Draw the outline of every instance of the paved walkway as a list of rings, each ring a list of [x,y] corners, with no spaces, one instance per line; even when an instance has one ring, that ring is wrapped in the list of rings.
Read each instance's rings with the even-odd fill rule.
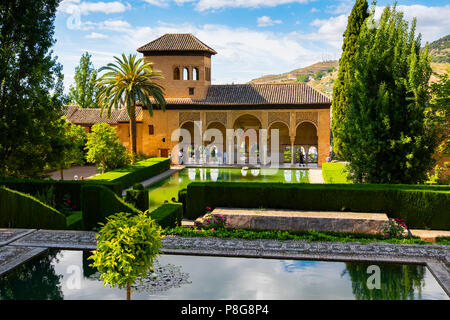
[[[63,174],[64,180],[74,180],[75,175],[79,177],[79,178],[84,177],[82,178],[87,179],[91,177],[99,174],[97,171],[97,167],[94,165],[91,165],[87,166],[72,166],[71,168],[63,170]],[[46,173],[49,174],[51,179],[58,180],[60,180],[61,177],[59,169],[58,171],[53,171]]]
[[[308,172],[308,178],[310,183],[318,184],[322,184],[325,183],[322,174],[322,169],[320,168],[310,168]]]
[[[432,244],[428,245],[402,245],[377,242],[365,244],[357,243],[292,241],[231,239],[210,237],[180,237],[168,236],[162,239],[163,245],[161,249],[165,254],[177,254],[269,258],[305,260],[338,261],[355,261],[379,263],[387,263],[422,264],[426,265],[446,292],[450,296],[450,246]],[[71,249],[86,249],[91,250],[96,248],[96,232],[81,231],[30,230],[23,229],[0,229],[0,254],[0,275],[25,262],[48,248]]]
[[[154,184],[160,181],[169,177],[176,172],[181,170],[185,167],[181,166],[170,166],[172,167],[168,170],[160,174],[146,180],[140,182],[144,187],[145,188]],[[125,196],[126,194],[126,190],[131,189],[129,188],[122,190],[122,195]]]

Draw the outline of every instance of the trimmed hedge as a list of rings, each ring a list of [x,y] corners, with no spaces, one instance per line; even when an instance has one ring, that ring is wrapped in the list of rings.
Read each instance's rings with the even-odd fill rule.
[[[170,160],[166,158],[151,158],[138,162],[133,165],[127,166],[116,170],[110,171],[100,175],[93,177],[88,180],[104,183],[102,182],[110,182],[117,184],[121,186],[121,190],[125,189],[133,185],[138,182],[148,179],[170,169]]]
[[[142,184],[135,184],[132,189],[130,189],[126,190],[126,194],[125,199],[126,202],[131,204],[138,209],[142,211],[147,211],[149,208],[149,191],[144,189]]]
[[[186,208],[184,216],[193,220],[205,213],[205,207],[268,208],[279,209],[368,212],[379,212],[384,213],[393,218],[403,218],[410,228],[424,228],[450,230],[450,186],[400,185],[339,184],[322,185],[302,184],[219,182],[193,182],[187,186]]]
[[[183,216],[182,206],[179,204],[164,204],[149,213],[149,216],[159,224],[163,228],[174,228],[181,225],[181,221]]]
[[[125,212],[135,214],[139,213],[140,211],[130,204],[127,203],[111,190],[101,185],[84,185],[81,190],[81,204],[84,227],[87,230],[97,227],[99,222],[106,222],[106,217],[119,212]]]
[[[65,216],[55,209],[41,202],[35,198],[26,194],[4,187],[0,187],[0,227],[13,228],[53,229],[66,229],[66,220]]]
[[[67,229],[70,230],[84,230],[84,226],[82,212],[80,211],[76,211],[66,218],[67,225]]]

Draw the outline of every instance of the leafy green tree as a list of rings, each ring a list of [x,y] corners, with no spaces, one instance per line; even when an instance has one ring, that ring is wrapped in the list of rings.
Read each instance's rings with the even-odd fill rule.
[[[129,159],[126,149],[120,141],[115,129],[106,123],[98,123],[92,126],[92,132],[87,135],[87,141],[85,149],[87,150],[86,158],[88,162],[92,162],[101,168],[103,174],[105,171],[128,165]]]
[[[161,227],[154,222],[146,213],[141,213],[133,216],[129,213],[118,213],[109,217],[106,224],[99,223],[103,226],[97,236],[97,248],[89,258],[94,261],[91,266],[97,268],[100,273],[105,285],[108,284],[112,287],[116,285],[121,289],[126,287],[127,293],[127,300],[130,300],[131,294],[131,286],[141,279],[148,276],[148,272],[153,271],[153,263],[157,256],[161,253],[160,249],[162,245]]]
[[[349,65],[352,72],[345,75],[344,85],[348,94],[348,106],[342,120],[341,144],[340,151],[343,157],[350,162],[348,166],[353,182],[384,183],[415,183],[424,181],[427,173],[433,163],[432,156],[436,146],[436,129],[427,118],[425,113],[430,97],[428,81],[431,75],[430,58],[427,47],[423,50],[420,49],[420,35],[415,37],[415,19],[410,29],[401,12],[396,11],[396,7],[387,6],[383,11],[380,21],[376,23],[373,17],[374,9],[362,27],[356,52]]]
[[[314,74],[314,79],[317,80],[321,80],[322,78],[325,74],[323,71],[319,71]]]
[[[338,75],[333,87],[332,112],[331,126],[333,137],[332,143],[333,151],[338,157],[342,157],[341,150],[341,134],[343,129],[342,125],[342,121],[348,106],[348,91],[344,83],[345,74],[352,72],[350,63],[356,51],[361,27],[366,19],[369,15],[368,8],[368,4],[366,0],[357,0],[348,18],[347,27],[343,35],[343,44],[342,48],[343,52],[339,61],[339,68]]]
[[[56,152],[54,162],[55,167],[60,170],[61,180],[64,180],[63,170],[69,168],[73,165],[83,165],[85,157],[84,147],[85,147],[87,137],[84,129],[80,126],[73,124],[68,124],[64,119],[61,124],[61,133],[53,139],[57,140],[52,143],[53,148],[60,148],[59,152]]]
[[[299,74],[297,77],[297,82],[308,82],[309,80],[309,75],[307,74]]]
[[[64,103],[63,94],[63,82],[62,67],[52,55],[51,48],[54,43],[54,19],[59,0],[3,0],[0,5],[0,159],[0,176],[31,177],[39,177],[52,154],[52,139],[59,131],[58,122],[62,114],[61,107]]]
[[[91,55],[86,51],[81,57],[79,65],[75,69],[75,86],[70,87],[68,96],[71,102],[77,104],[81,108],[97,108],[96,97],[97,92],[96,88],[97,76],[97,70],[93,67],[93,63],[91,61]]]
[[[439,135],[441,139],[441,144],[438,151],[446,156],[450,155],[450,137],[449,133],[450,123],[450,67],[447,67],[446,74],[438,75],[439,81],[431,84],[432,98],[430,108],[426,111],[430,113],[430,117],[432,118],[439,130]]]
[[[134,163],[137,151],[136,136],[136,103],[139,102],[149,110],[150,116],[153,116],[153,103],[165,110],[164,88],[154,81],[163,78],[158,70],[153,70],[151,62],[145,62],[143,58],[136,60],[136,55],[130,55],[127,57],[122,53],[122,60],[115,56],[116,64],[110,62],[107,66],[100,68],[99,72],[108,71],[102,75],[97,84],[99,90],[99,98],[98,102],[101,108],[101,114],[106,107],[108,118],[113,107],[116,109],[123,106],[126,108],[130,121],[130,142],[132,154],[132,162]]]

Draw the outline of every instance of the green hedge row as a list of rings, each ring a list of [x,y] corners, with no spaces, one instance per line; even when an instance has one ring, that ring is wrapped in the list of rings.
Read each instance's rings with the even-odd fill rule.
[[[154,220],[163,228],[174,228],[177,226],[181,226],[181,221],[183,216],[182,205],[178,204],[164,204],[149,213],[150,217]]]
[[[149,191],[144,189],[143,185],[139,183],[134,185],[132,189],[130,189],[126,190],[125,200],[126,202],[131,204],[138,209],[142,211],[147,211],[149,208]]]
[[[126,203],[122,198],[112,191],[104,186],[100,185],[84,185],[81,190],[81,205],[84,227],[87,230],[97,227],[99,222],[105,222],[107,217],[118,212],[139,213],[140,211],[130,204]]]
[[[120,184],[108,181],[82,180],[77,181],[71,180],[49,180],[27,179],[9,179],[5,178],[0,180],[0,186],[4,186],[11,189],[35,196],[38,194],[45,194],[52,186],[54,191],[55,199],[59,206],[64,206],[63,201],[65,199],[70,199],[72,205],[74,205],[78,210],[81,206],[81,188],[85,185],[103,185],[120,195],[123,189]]]
[[[107,182],[117,184],[121,186],[121,190],[125,189],[133,185],[138,182],[148,179],[170,169],[170,160],[166,158],[150,158],[126,167],[111,171],[105,173],[91,178],[90,181]]]
[[[184,216],[190,219],[195,219],[204,214],[206,206],[215,207],[260,208],[336,211],[371,212],[378,212],[385,213],[391,218],[404,218],[409,228],[424,228],[450,230],[450,186],[400,185],[333,184],[329,185],[267,183],[211,182],[194,182],[188,185],[185,202],[186,208]]]
[[[65,216],[55,209],[41,202],[35,198],[26,194],[4,187],[0,187],[0,227],[11,228],[22,228],[45,229],[66,229],[66,220]]]

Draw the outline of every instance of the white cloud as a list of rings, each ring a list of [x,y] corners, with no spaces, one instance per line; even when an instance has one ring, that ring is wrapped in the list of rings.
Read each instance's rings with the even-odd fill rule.
[[[285,4],[296,3],[307,3],[311,0],[199,0],[196,7],[197,11],[201,11],[218,9],[227,8],[249,8],[268,7],[272,7]]]
[[[86,34],[86,38],[91,39],[104,39],[108,37],[107,35],[95,32],[93,32],[91,33],[87,35]]]
[[[310,10],[311,13],[315,13],[320,11],[320,10],[314,7]]]
[[[179,5],[186,3],[196,3],[195,7],[197,11],[201,11],[214,10],[226,8],[249,8],[268,7],[272,7],[285,4],[298,3],[307,3],[312,0],[143,0],[152,5],[163,7],[169,7],[170,2],[174,2]]]
[[[61,2],[58,8],[58,11],[64,13],[74,15],[86,15],[90,13],[97,12],[108,14],[124,12],[130,8],[130,4],[126,5],[118,1],[106,2],[101,1],[99,2],[86,2],[78,0],[65,0]]]
[[[129,32],[118,35],[114,40],[111,36],[109,41],[113,41],[122,48],[130,48],[131,53],[139,47],[167,33],[191,33],[218,52],[213,58],[212,82],[216,84],[231,83],[244,83],[254,78],[270,73],[281,73],[317,62],[322,58],[321,50],[311,50],[304,46],[298,38],[289,34],[281,34],[265,31],[256,31],[245,28],[234,28],[222,25],[205,25],[198,27],[190,24],[176,25],[163,24],[154,28],[146,27],[138,27]]]
[[[273,20],[268,16],[257,17],[257,23],[258,27],[261,27],[272,26],[276,24],[280,24],[283,22],[280,20]]]

